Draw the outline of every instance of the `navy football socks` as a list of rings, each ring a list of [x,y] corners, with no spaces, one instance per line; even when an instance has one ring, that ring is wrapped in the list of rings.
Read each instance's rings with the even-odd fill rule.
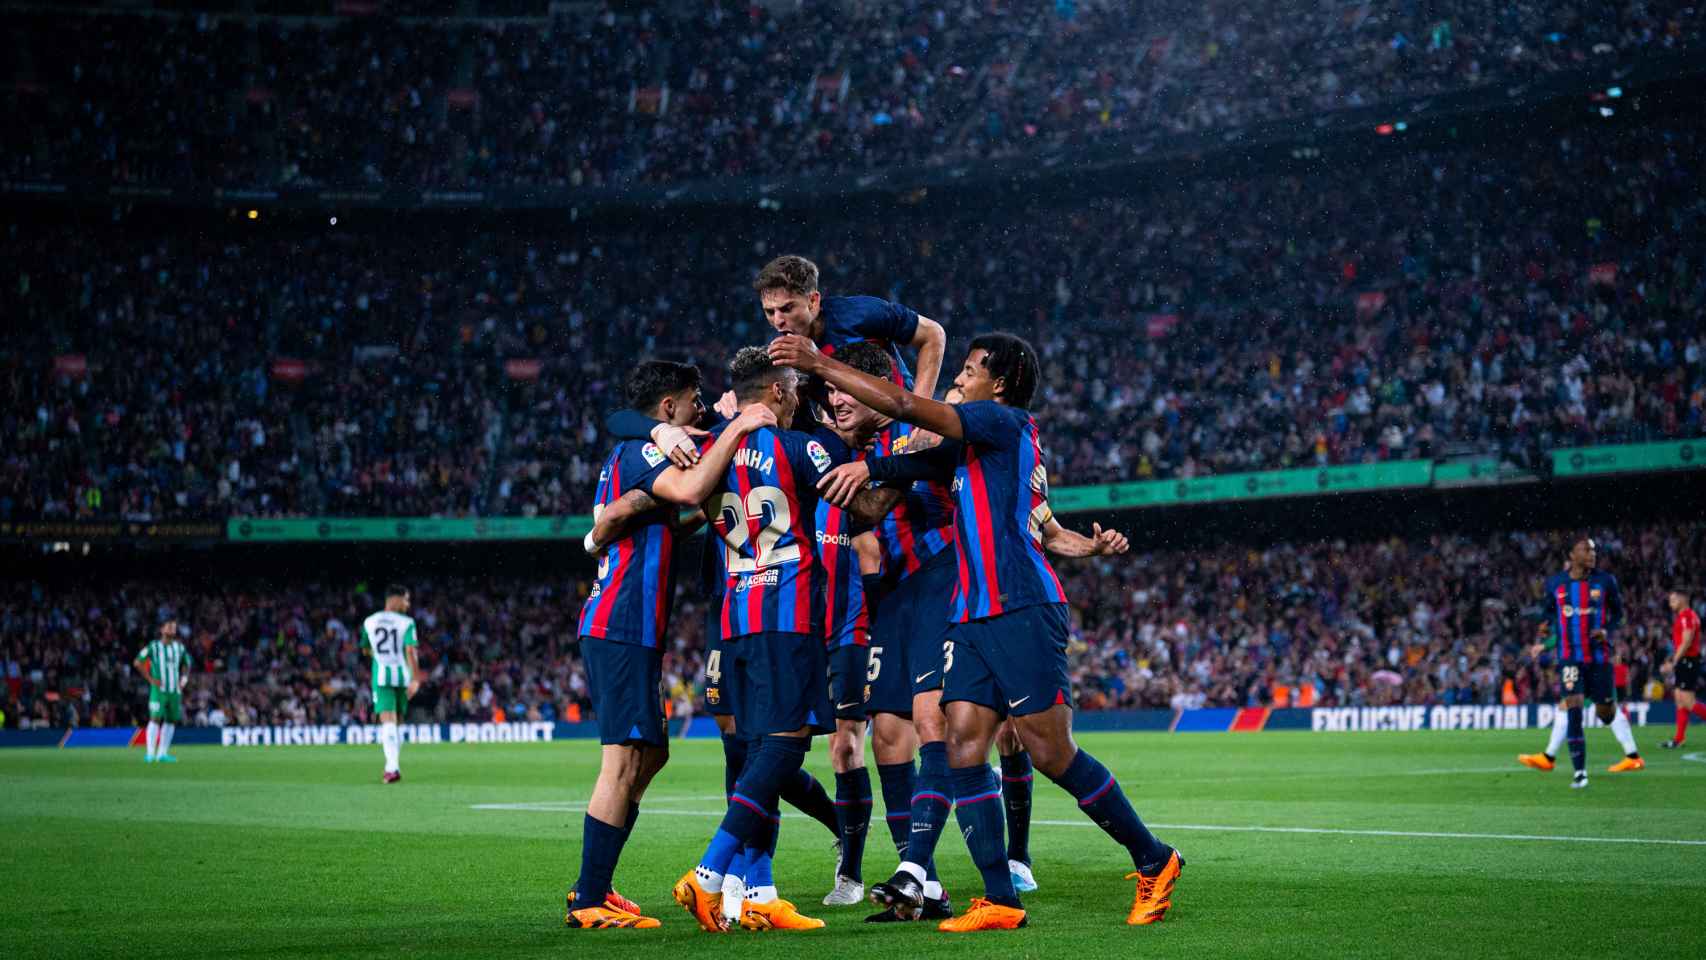
[[[1585,771],[1586,761],[1584,726],[1584,708],[1580,706],[1568,707],[1566,738],[1574,772],[1581,773]]]
[[[1030,864],[1028,843],[1030,828],[1033,782],[1033,769],[1028,752],[1021,751],[1015,754],[1000,756],[1002,797],[1006,815],[1007,841],[1007,859]]]
[[[613,874],[624,838],[623,830],[587,814],[583,822],[583,845],[580,874],[575,887],[575,907],[579,909],[602,904],[610,891]]]
[[[836,798],[834,802],[842,845],[842,862],[841,875],[853,880],[862,882],[862,859],[872,811],[871,785],[868,770],[862,767],[843,773],[836,774]]]
[[[749,753],[749,742],[737,734],[724,734],[721,739],[725,758],[725,798],[733,795],[735,782],[744,768]]]
[[[835,806],[825,789],[807,770],[797,769],[784,783],[780,793],[782,799],[825,826],[832,834],[839,838],[840,830]]]
[[[1006,855],[1000,786],[992,769],[985,763],[974,767],[954,769],[952,775],[956,797],[956,816],[973,860],[983,879],[986,896],[994,903],[1019,908],[1020,903],[1013,886]]]
[[[879,781],[885,805],[885,819],[899,859],[906,860],[911,800],[916,779],[916,771],[913,762],[896,764],[878,764]]]
[[[715,873],[725,873],[739,847],[756,845],[766,842],[767,834],[781,784],[790,780],[799,772],[809,746],[808,739],[799,737],[765,736],[749,755],[745,769],[736,783],[723,821],[701,860],[701,866]]]
[[[924,743],[920,749],[920,770],[911,803],[906,862],[923,865],[932,862],[936,845],[946,822],[954,790],[948,769],[946,744],[942,742]]]
[[[1135,812],[1115,779],[1108,769],[1081,748],[1067,768],[1055,782],[1078,800],[1081,809],[1111,837],[1127,849],[1137,870],[1151,874],[1165,864],[1170,848],[1158,840],[1147,828]]]

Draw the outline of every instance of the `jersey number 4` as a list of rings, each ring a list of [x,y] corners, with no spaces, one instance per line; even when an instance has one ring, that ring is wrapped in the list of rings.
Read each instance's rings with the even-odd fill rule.
[[[375,640],[375,652],[381,655],[391,655],[398,651],[399,631],[392,627],[379,627],[374,630]]]
[[[791,508],[786,494],[778,487],[761,485],[750,490],[744,498],[733,492],[725,492],[718,497],[716,523],[719,534],[726,544],[727,570],[732,574],[749,573],[784,563],[797,562],[801,555],[800,543],[792,543],[778,548],[777,543],[792,526]],[[754,535],[750,529],[753,518],[761,521],[762,525]],[[747,557],[742,552],[755,545],[755,556]]]

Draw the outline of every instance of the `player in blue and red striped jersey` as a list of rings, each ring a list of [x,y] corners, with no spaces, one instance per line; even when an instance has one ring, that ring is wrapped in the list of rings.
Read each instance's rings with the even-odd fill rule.
[[[1561,706],[1566,718],[1565,732],[1574,772],[1571,788],[1587,788],[1584,718],[1584,696],[1593,700],[1600,721],[1610,726],[1625,752],[1625,759],[1610,767],[1608,772],[1619,773],[1645,769],[1627,720],[1617,702],[1610,634],[1622,625],[1623,609],[1617,581],[1609,572],[1597,570],[1597,544],[1590,536],[1573,539],[1564,571],[1546,578],[1542,602],[1549,615],[1539,628],[1543,641],[1532,646],[1530,654],[1538,659],[1543,650],[1555,643],[1559,673]],[[1553,766],[1550,754],[1518,756],[1519,763],[1547,771]]]
[[[924,397],[933,396],[944,357],[947,335],[942,325],[901,304],[869,296],[823,297],[818,289],[819,269],[810,259],[796,255],[782,255],[765,264],[753,282],[767,322],[780,333],[797,334],[811,339],[827,356],[854,342],[874,342],[884,349],[891,361],[890,380]],[[915,380],[898,349],[902,345],[917,348],[919,369]],[[814,390],[814,399],[822,403],[825,398]]]
[[[1072,741],[1071,704],[1065,652],[1069,622],[1064,592],[1043,550],[1078,557],[1124,552],[1125,540],[1112,530],[1087,537],[1060,528],[1047,504],[1047,475],[1035,422],[1027,412],[1040,374],[1035,350],[1020,338],[1005,333],[976,337],[955,384],[965,402],[954,406],[914,396],[890,382],[865,374],[823,355],[804,337],[782,336],[768,346],[775,361],[818,376],[879,412],[943,435],[945,443],[926,453],[864,461],[841,469],[861,488],[867,479],[897,481],[951,477],[956,496],[957,581],[949,616],[953,622],[943,664],[945,706],[957,816],[987,890],[965,915],[941,922],[940,930],[958,932],[1019,927],[1026,920],[1005,857],[999,787],[986,759],[1003,715],[1009,717],[1038,769],[1074,796],[1088,815],[1130,853],[1138,886],[1127,923],[1143,926],[1163,919],[1184,859],[1145,828],[1108,770]],[[894,907],[922,905],[920,856],[930,854],[930,831],[914,832],[907,862],[890,882],[873,889],[873,896]]]
[[[603,552],[596,580],[580,613],[580,643],[603,746],[600,771],[584,820],[581,876],[567,900],[566,925],[577,929],[656,927],[657,920],[640,916],[630,902],[612,898],[611,878],[647,785],[668,759],[668,743],[659,691],[661,660],[660,639],[666,635],[674,586],[675,509],[658,509],[631,526]],[[627,440],[616,445],[600,473],[594,516],[631,490],[640,490],[664,503],[692,505],[707,497],[741,441],[753,430],[776,422],[769,408],[755,406],[741,413],[695,467],[685,470],[671,465],[654,443]],[[690,365],[648,360],[632,371],[625,386],[631,403],[670,423],[688,423],[699,413],[699,371]]]
[[[831,452],[816,438],[797,431],[768,428],[742,438],[732,460],[704,505],[711,525],[724,544],[728,578],[719,630],[725,642],[722,660],[723,682],[735,706],[737,728],[752,746],[723,820],[698,864],[675,884],[674,897],[708,932],[727,929],[721,903],[724,875],[743,849],[751,855],[771,847],[780,789],[800,768],[812,736],[833,730],[833,708],[827,694],[826,637],[848,607],[830,599],[831,589],[857,589],[857,564],[833,549],[852,537],[840,509],[821,500],[815,485],[833,465]],[[730,364],[730,377],[741,404],[764,403],[780,422],[791,422],[799,404],[797,374],[772,363],[762,347],[742,349]],[[810,929],[822,922],[801,916],[788,901],[755,899],[749,895],[741,917],[742,926],[776,929]]]
[[[910,485],[874,530],[884,590],[867,590],[867,598],[876,597],[867,675],[871,737],[886,809],[885,822],[901,860],[905,862],[914,796],[931,811],[929,796],[949,795],[944,723],[940,708],[941,654],[947,625],[946,612],[954,578],[952,495],[946,484],[923,481]],[[878,414],[852,396],[831,387],[827,398],[837,429],[857,451],[856,457],[897,455],[939,440],[920,428]],[[866,342],[845,346],[837,358],[858,371],[886,379],[892,366],[890,356],[880,345]],[[837,761],[838,795],[870,790],[868,774],[841,774],[856,755],[863,760],[863,738],[832,742],[832,759]],[[921,919],[943,919],[952,915],[951,904],[941,885],[932,860],[926,858]],[[849,857],[827,902],[852,903],[864,897],[857,859]],[[891,908],[867,918],[868,922],[890,922],[905,919]],[[925,771],[921,778],[914,764],[920,740],[924,741]],[[910,668],[914,660],[927,663],[916,675]]]

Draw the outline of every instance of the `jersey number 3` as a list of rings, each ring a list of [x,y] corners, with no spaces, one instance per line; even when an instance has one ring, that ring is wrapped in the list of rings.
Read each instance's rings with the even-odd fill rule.
[[[777,543],[792,526],[791,510],[787,496],[781,489],[773,486],[760,486],[749,490],[744,499],[734,492],[720,494],[717,504],[717,528],[726,545],[727,568],[730,574],[748,573],[801,559],[801,548],[797,542],[778,548]],[[756,545],[755,556],[749,557],[742,555],[749,544]],[[762,524],[754,536],[750,529],[752,519],[760,520]]]

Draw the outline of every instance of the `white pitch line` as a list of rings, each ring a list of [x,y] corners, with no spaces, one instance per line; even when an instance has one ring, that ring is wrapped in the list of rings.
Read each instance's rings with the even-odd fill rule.
[[[1706,847],[1706,840],[1483,833],[1414,831],[1366,829],[1158,823],[1151,823],[1151,827],[1162,830],[1209,832],[1350,836],[1364,837],[1612,844]],[[520,812],[583,812],[587,804],[545,801],[534,803],[493,804],[474,804],[469,809]],[[642,809],[646,816],[675,816],[705,818],[721,818],[725,813],[721,810],[689,810],[655,809],[647,807]],[[1032,820],[1032,826],[1095,827],[1094,823],[1084,820],[1041,820]]]

